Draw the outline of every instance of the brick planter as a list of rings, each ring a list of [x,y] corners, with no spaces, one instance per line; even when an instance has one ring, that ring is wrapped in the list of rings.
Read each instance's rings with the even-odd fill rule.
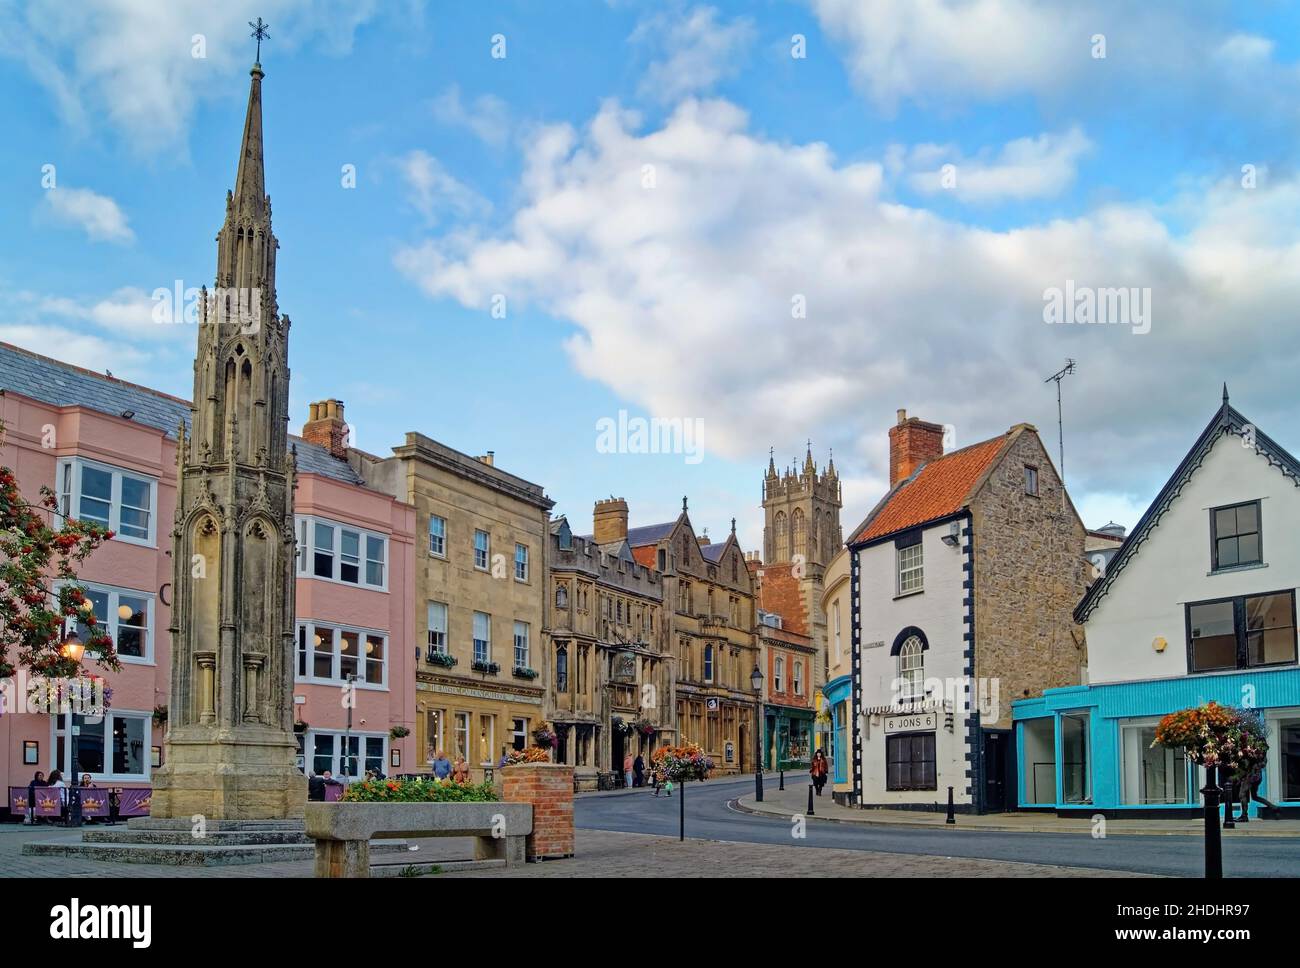
[[[528,861],[566,858],[574,856],[573,770],[571,766],[545,763],[511,765],[500,771],[504,801],[533,805],[533,831],[527,836],[525,854]]]

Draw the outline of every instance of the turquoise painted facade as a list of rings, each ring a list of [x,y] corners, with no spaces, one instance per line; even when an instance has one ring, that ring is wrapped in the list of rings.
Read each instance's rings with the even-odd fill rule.
[[[1059,810],[1197,810],[1203,773],[1176,762],[1175,754],[1145,751],[1146,729],[1167,713],[1213,701],[1230,706],[1254,705],[1264,714],[1271,751],[1258,793],[1281,806],[1300,806],[1300,749],[1296,748],[1300,731],[1300,669],[1292,668],[1053,688],[1041,697],[1013,702],[1017,754],[1018,802],[1022,807],[1053,807]],[[1150,786],[1153,774],[1160,783],[1158,802],[1143,803],[1144,784]]]
[[[831,711],[832,719],[831,748],[825,751],[831,761],[832,769],[832,783],[843,784],[850,782],[850,769],[852,754],[850,743],[851,676],[845,675],[831,680],[822,688],[823,696]]]

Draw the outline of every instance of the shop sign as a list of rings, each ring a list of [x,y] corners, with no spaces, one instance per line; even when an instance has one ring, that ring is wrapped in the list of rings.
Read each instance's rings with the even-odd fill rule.
[[[636,654],[629,652],[619,652],[616,657],[614,673],[614,678],[621,681],[636,681]]]
[[[884,718],[884,730],[886,734],[902,732],[919,731],[932,731],[937,729],[938,722],[936,713],[930,712],[888,716]]]

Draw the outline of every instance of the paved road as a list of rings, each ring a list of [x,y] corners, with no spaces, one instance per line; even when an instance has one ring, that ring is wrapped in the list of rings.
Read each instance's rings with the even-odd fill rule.
[[[1203,875],[1203,841],[1198,837],[1119,835],[1097,840],[1086,834],[1016,833],[879,827],[820,822],[810,817],[802,840],[794,836],[790,822],[738,812],[729,802],[753,789],[753,778],[686,788],[686,835],[690,837],[729,841],[1012,861],[1193,877]],[[677,834],[680,805],[677,797],[656,799],[649,792],[577,799],[574,819],[580,828],[666,835]],[[1300,877],[1300,838],[1235,838],[1225,846],[1224,861],[1225,876]]]

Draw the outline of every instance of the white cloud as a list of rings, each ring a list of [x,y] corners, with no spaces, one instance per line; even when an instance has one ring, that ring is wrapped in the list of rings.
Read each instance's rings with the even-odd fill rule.
[[[649,65],[640,86],[641,94],[669,104],[686,95],[710,90],[720,79],[731,75],[738,68],[740,58],[754,40],[756,32],[752,21],[745,17],[720,22],[716,8],[699,5],[687,12],[661,13],[641,19],[630,38],[633,42],[646,43],[656,50],[658,58]]]
[[[49,92],[65,121],[80,131],[101,117],[126,136],[140,154],[155,152],[181,141],[200,97],[229,95],[230,86],[213,80],[248,66],[255,57],[247,22],[260,15],[271,23],[271,39],[262,57],[274,65],[274,50],[289,51],[309,43],[339,54],[348,51],[355,28],[375,16],[377,0],[224,0],[220,4],[205,0],[79,0],[74,17],[60,0],[0,0],[0,19],[7,27],[0,35],[0,55],[22,63]],[[203,35],[205,57],[193,57],[195,35]]]
[[[57,326],[22,324],[0,324],[0,341],[11,343],[33,352],[99,372],[109,371],[119,377],[151,385],[150,380],[157,372],[152,355],[131,345],[73,329]]]
[[[508,107],[502,99],[494,95],[486,94],[477,96],[468,107],[462,102],[459,86],[454,84],[433,101],[432,107],[435,118],[442,123],[467,129],[489,146],[499,147],[505,144],[510,134],[510,120]]]
[[[398,168],[407,185],[410,204],[430,223],[435,222],[441,214],[448,211],[462,218],[484,215],[491,207],[486,199],[448,173],[438,159],[416,148],[397,159]]]
[[[896,163],[908,171],[907,182],[915,191],[929,195],[949,192],[963,201],[989,203],[1008,199],[1019,200],[1057,196],[1074,182],[1079,160],[1093,149],[1092,143],[1078,126],[1059,133],[1045,133],[1008,142],[996,154],[988,148],[967,159],[954,146],[918,145],[898,155]]]
[[[1033,421],[1051,444],[1056,420],[1055,396],[1043,381],[1068,355],[1081,363],[1065,390],[1068,473],[1076,489],[1129,493],[1167,475],[1218,403],[1220,382],[1241,383],[1240,408],[1286,444],[1292,375],[1300,362],[1300,335],[1291,318],[1300,293],[1300,182],[1279,180],[1250,192],[1233,180],[1193,187],[1175,208],[1179,233],[1168,228],[1161,211],[1138,205],[1107,206],[1078,217],[996,231],[956,223],[885,197],[879,163],[839,164],[825,144],[779,144],[751,134],[745,114],[729,102],[686,100],[659,129],[640,132],[636,115],[608,102],[582,132],[560,124],[539,130],[529,140],[517,212],[501,232],[462,228],[399,251],[395,262],[429,295],[483,308],[497,291],[575,325],[567,348],[578,371],[651,414],[708,417],[710,448],[726,456],[764,462],[767,442],[811,437],[836,449],[839,463],[855,478],[877,483],[885,476],[884,440],[896,408],[954,427],[962,445],[1002,432],[1014,422]],[[1154,308],[1150,333],[1140,336],[1124,326],[1048,326],[1043,322],[1044,290],[1067,282],[1096,287],[1149,287]],[[796,296],[807,302],[806,319],[791,314]],[[654,166],[654,187],[643,187],[646,164]]]
[[[930,105],[955,105],[1027,95],[1070,107],[1074,114],[1099,99],[1123,110],[1128,118],[1148,104],[1164,104],[1160,120],[1167,123],[1170,110],[1187,116],[1190,105],[1203,116],[1214,102],[1241,124],[1251,119],[1240,112],[1244,100],[1258,107],[1265,102],[1293,117],[1300,78],[1294,66],[1275,62],[1273,45],[1264,38],[1232,31],[1227,21],[1232,5],[1190,4],[1175,0],[1135,4],[1128,0],[808,0],[823,30],[842,51],[853,80],[880,110],[892,111],[904,100]],[[1104,38],[1105,57],[1098,56],[1097,37]]]
[[[44,192],[47,208],[56,220],[81,227],[92,241],[131,242],[135,237],[128,223],[128,218],[114,199],[83,188],[55,187]]]

